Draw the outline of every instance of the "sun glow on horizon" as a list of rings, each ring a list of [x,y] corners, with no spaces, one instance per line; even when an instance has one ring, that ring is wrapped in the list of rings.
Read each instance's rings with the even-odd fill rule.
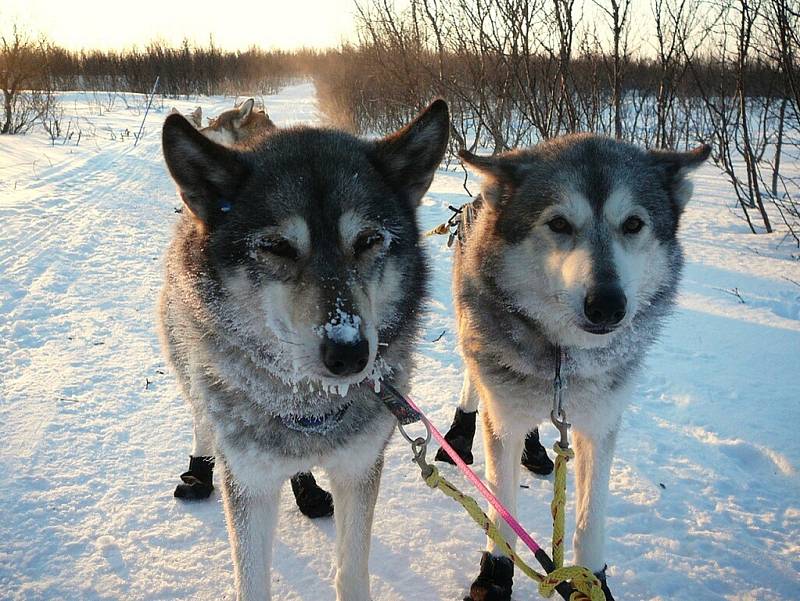
[[[187,2],[140,0],[133,2],[110,3],[97,0],[78,0],[63,2],[40,0],[4,0],[0,9],[0,33],[6,33],[13,23],[33,35],[43,34],[53,43],[72,50],[88,49],[115,50],[146,46],[150,41],[159,40],[171,46],[179,46],[184,38],[194,45],[207,46],[212,38],[215,46],[227,50],[243,50],[249,47],[292,49],[304,47],[324,48],[337,46],[355,36],[355,3],[351,0],[303,0],[256,2],[193,1]]]

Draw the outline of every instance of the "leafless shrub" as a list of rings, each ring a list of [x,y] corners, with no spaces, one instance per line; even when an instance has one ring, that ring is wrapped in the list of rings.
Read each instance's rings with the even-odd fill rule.
[[[656,36],[656,57],[658,68],[658,89],[656,97],[656,134],[654,145],[660,148],[671,148],[676,145],[677,123],[675,116],[675,103],[677,98],[679,83],[688,65],[683,59],[682,51],[691,37],[693,26],[696,22],[697,4],[696,0],[652,0],[652,7]]]
[[[682,0],[675,8],[673,0],[656,0],[661,22],[658,61],[645,54],[635,58],[629,44],[632,4],[627,0],[598,0],[593,3],[604,20],[599,24],[585,24],[581,7],[573,0],[411,0],[403,10],[397,10],[390,0],[365,0],[357,4],[360,41],[337,57],[350,66],[316,70],[316,79],[325,103],[351,113],[342,119],[362,129],[376,128],[386,120],[411,114],[433,95],[443,95],[453,104],[453,137],[459,146],[483,145],[496,152],[566,133],[591,130],[651,146],[675,145],[679,140],[692,144],[684,110],[698,107],[682,101],[688,92],[679,41],[690,32],[697,0]]]
[[[0,36],[0,88],[3,93],[3,111],[0,120],[0,134],[16,134],[28,132],[54,105],[54,101],[48,67],[48,57],[49,45],[45,39],[35,40],[14,25],[10,35]]]
[[[44,104],[41,109],[39,118],[45,131],[46,131],[51,140],[52,145],[55,145],[56,140],[60,139],[62,135],[63,117],[63,109],[51,92],[43,96],[43,100]]]
[[[703,128],[714,147],[713,159],[727,175],[734,189],[742,215],[753,233],[774,231],[764,200],[764,176],[769,164],[763,159],[767,149],[774,141],[773,113],[777,90],[775,86],[780,70],[778,64],[766,69],[762,47],[755,45],[757,28],[765,18],[764,3],[760,1],[741,0],[720,5],[709,16],[709,22],[703,29],[702,36],[709,42],[705,62],[715,64],[720,77],[710,80],[697,63],[697,57],[684,46],[685,62],[695,82],[707,113]],[[761,94],[753,94],[750,88],[752,80],[747,74],[755,68],[762,73]],[[755,209],[760,226],[754,223],[751,213]]]
[[[612,35],[612,48],[610,52],[603,51],[602,46],[598,43],[602,59],[611,75],[612,99],[614,110],[614,135],[616,139],[622,139],[623,135],[622,100],[624,74],[630,60],[629,40],[631,0],[594,0],[594,4],[606,15]]]
[[[770,0],[765,9],[767,27],[764,32],[770,44],[767,51],[768,58],[780,65],[781,77],[779,81],[777,119],[777,127],[771,164],[772,172],[768,189],[770,198],[788,229],[796,244],[800,247],[800,178],[797,174],[787,175],[781,169],[783,156],[787,150],[791,151],[795,159],[800,158],[800,75],[797,52],[800,47],[800,2],[796,0]]]
[[[50,58],[52,76],[60,89],[78,89],[92,91],[107,95],[102,102],[107,107],[113,107],[114,102],[125,92],[148,93],[154,81],[159,76],[161,95],[174,98],[205,94],[264,94],[273,93],[291,79],[309,75],[311,66],[320,53],[312,50],[290,52],[252,48],[242,51],[224,51],[216,47],[211,39],[206,46],[192,44],[186,39],[179,47],[172,47],[160,41],[152,41],[142,49],[136,48],[119,51],[87,50],[76,52],[60,48],[53,49]]]
[[[435,96],[445,96],[452,106],[452,146],[473,149],[479,146],[496,152],[574,131],[594,131],[650,147],[687,147],[710,140],[715,148],[714,159],[732,181],[740,212],[754,232],[772,232],[771,202],[792,232],[796,229],[799,179],[781,173],[781,154],[786,152],[789,138],[795,156],[800,156],[800,73],[797,69],[798,0],[650,0],[650,18],[654,35],[641,49],[630,43],[634,16],[631,0],[593,0],[592,5],[601,19],[587,20],[582,12],[587,7],[572,0],[410,0],[398,9],[391,0],[361,0],[357,2],[358,42],[324,58],[326,67],[313,70],[323,108],[338,122],[359,131],[384,131],[400,124]]]

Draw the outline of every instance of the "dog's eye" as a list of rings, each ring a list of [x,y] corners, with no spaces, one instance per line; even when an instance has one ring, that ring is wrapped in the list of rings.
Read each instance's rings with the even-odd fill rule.
[[[638,217],[632,216],[625,220],[622,226],[623,232],[626,234],[635,234],[641,231],[644,226],[644,221]]]
[[[359,234],[353,245],[353,251],[355,256],[358,257],[369,250],[383,243],[384,239],[383,235],[378,230],[368,230]]]
[[[571,234],[573,230],[571,225],[564,217],[559,216],[550,220],[547,224],[550,229],[554,232],[560,234]]]
[[[263,241],[260,245],[261,249],[275,256],[291,260],[296,260],[298,256],[297,249],[286,239],[281,238],[279,239],[272,239]]]

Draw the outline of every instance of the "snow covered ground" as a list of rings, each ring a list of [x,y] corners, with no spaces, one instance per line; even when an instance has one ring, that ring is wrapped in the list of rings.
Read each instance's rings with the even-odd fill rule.
[[[65,112],[82,131],[82,140],[53,146],[43,134],[0,139],[0,599],[232,599],[232,570],[220,499],[186,504],[171,497],[179,473],[185,469],[191,437],[190,417],[163,362],[154,329],[154,304],[161,281],[161,259],[180,203],[161,160],[159,128],[169,104],[148,116],[145,136],[136,148],[123,130],[137,131],[142,101],[125,104],[78,94],[64,95]],[[727,207],[733,203],[727,182],[711,165],[696,175],[696,194],[681,229],[688,260],[678,311],[651,354],[625,421],[612,474],[608,553],[611,585],[619,601],[645,599],[749,600],[800,599],[800,286],[800,257],[780,235],[754,237]],[[402,437],[391,441],[376,515],[371,560],[374,601],[456,601],[464,595],[477,569],[483,537],[459,507],[421,482]],[[441,429],[448,425],[462,380],[449,289],[450,254],[445,237],[426,238],[434,280],[413,393]],[[283,499],[273,572],[274,598],[288,601],[333,599],[333,521],[310,521],[298,514],[287,486]],[[550,480],[523,474],[519,517],[541,543],[549,542]],[[269,112],[277,124],[319,121],[312,85],[305,83],[266,99]],[[426,229],[447,218],[447,205],[466,201],[461,172],[441,170],[420,210]],[[535,586],[519,575],[513,597],[520,601],[537,599]],[[201,100],[207,115],[232,105],[230,97]],[[476,442],[476,469],[483,469],[482,444]],[[454,467],[443,471],[467,489]],[[554,431],[546,425],[542,437],[552,441]],[[186,111],[199,102],[177,102]]]

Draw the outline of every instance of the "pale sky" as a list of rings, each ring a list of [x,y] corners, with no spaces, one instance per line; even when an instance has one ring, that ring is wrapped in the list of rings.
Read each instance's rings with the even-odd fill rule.
[[[217,47],[227,49],[244,49],[252,45],[290,49],[306,46],[331,47],[354,36],[354,0],[217,0],[213,1],[195,0],[1,0],[0,5],[0,31],[4,33],[13,22],[19,23],[32,34],[44,34],[54,43],[71,49],[90,48],[124,48],[136,45],[142,48],[148,41],[159,38],[171,45],[178,45],[184,37],[206,46],[211,33]]]
[[[304,47],[335,47],[346,41],[355,39],[355,0],[5,0],[0,0],[0,34],[7,33],[13,23],[17,23],[32,35],[45,34],[52,43],[71,49],[121,49],[136,46],[141,48],[151,41],[160,39],[170,46],[178,46],[185,37],[197,45],[207,46],[211,34],[217,47],[228,50],[243,50],[254,45],[267,49],[280,48],[289,50]],[[631,39],[632,47],[648,53],[655,47],[648,1],[633,1]],[[578,0],[576,7],[580,22],[585,26],[597,25],[601,40],[609,35],[605,17],[590,0]],[[399,8],[407,6],[407,0],[394,0],[393,4]]]

